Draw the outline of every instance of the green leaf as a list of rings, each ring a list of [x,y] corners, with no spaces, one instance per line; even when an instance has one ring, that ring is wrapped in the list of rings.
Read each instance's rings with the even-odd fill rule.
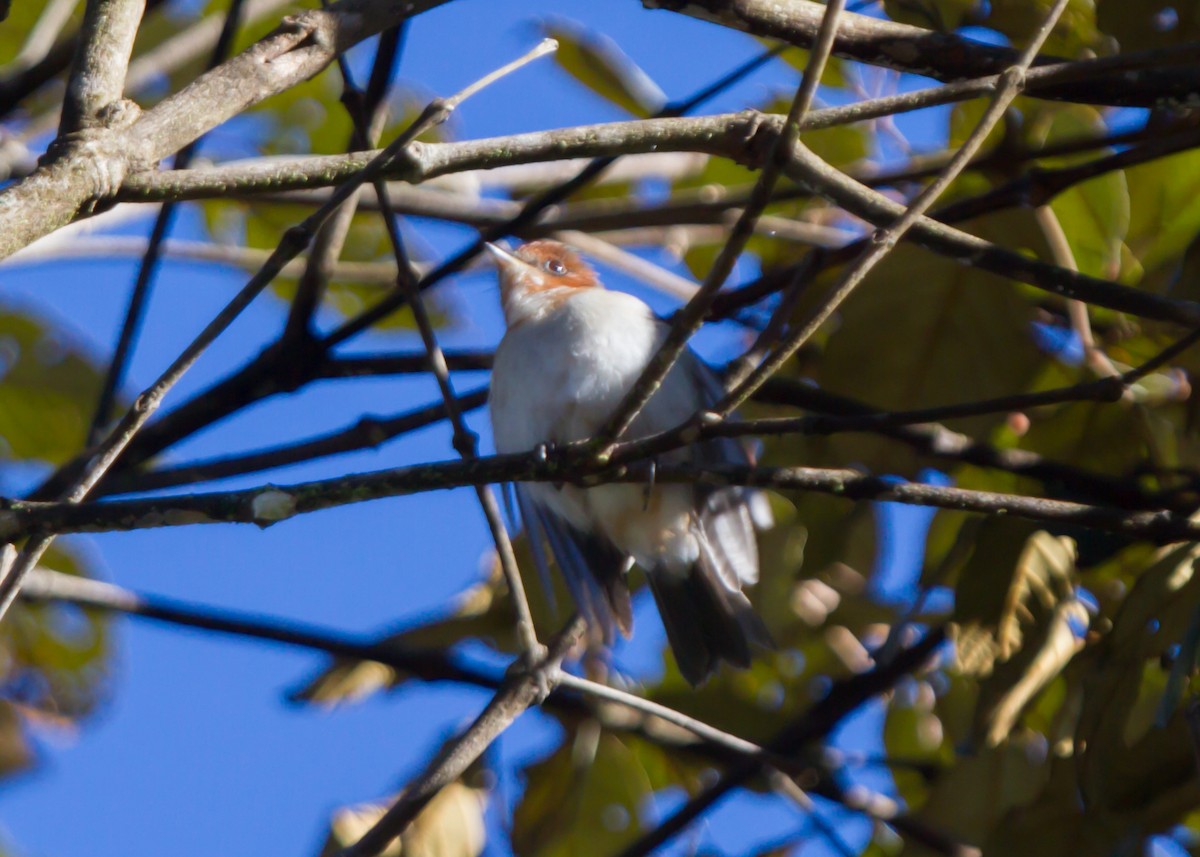
[[[1086,49],[1098,49],[1104,46],[1096,22],[1097,6],[1107,6],[1111,3],[1097,3],[1093,0],[1071,0],[1056,24],[1043,49],[1043,53],[1068,57],[1077,57]],[[1045,21],[1054,4],[1054,0],[992,0],[988,5],[989,12],[984,23],[1009,37],[1017,47],[1024,47]]]
[[[632,841],[640,832],[639,813],[652,792],[651,780],[638,757],[618,737],[601,731],[594,723],[588,722],[566,737],[563,744],[551,756],[525,769],[526,788],[513,817],[512,845],[514,853],[529,857],[608,857]]]
[[[1123,279],[1131,283],[1139,281],[1143,270],[1149,272],[1169,265],[1181,256],[1200,231],[1200,150],[1193,150],[1129,168],[1126,172],[1130,201],[1130,218],[1126,242],[1136,266],[1128,266]]]
[[[968,22],[976,16],[979,3],[975,0],[885,0],[883,7],[888,17],[895,21],[927,29],[931,29],[943,32],[951,32]]]
[[[1065,234],[1079,269],[1082,273],[1105,279],[1114,279],[1119,275],[1122,264],[1122,250],[1129,226],[1130,214],[1129,192],[1124,172],[1116,171],[1074,186],[1059,194],[1052,200],[1051,206]]]
[[[588,29],[569,19],[553,17],[543,25],[544,34],[557,40],[559,45],[555,55],[556,63],[574,79],[602,98],[638,118],[647,118],[658,112],[666,102],[666,96],[644,71],[639,67],[607,36]]]
[[[93,361],[64,331],[57,329],[45,320],[13,309],[0,309],[0,456],[12,459],[31,459],[57,464],[77,455],[84,445],[86,434],[99,393],[101,381],[100,370]]]
[[[1148,50],[1187,43],[1200,38],[1200,4],[1193,0],[1140,0],[1134,3],[1108,1],[1095,4],[1098,28],[1118,44],[1120,53]],[[1174,20],[1174,27],[1165,25]]]
[[[0,628],[0,650],[4,658],[5,696],[19,702],[26,717],[51,724],[63,725],[91,714],[108,698],[113,649],[110,618],[105,612],[79,608],[65,603],[18,601]],[[56,541],[44,556],[40,566],[71,575],[93,577],[85,556]]]

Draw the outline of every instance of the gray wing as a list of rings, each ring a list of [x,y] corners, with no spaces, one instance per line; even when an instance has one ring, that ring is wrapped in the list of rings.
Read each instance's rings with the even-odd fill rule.
[[[734,486],[721,487],[699,486],[697,500],[700,507],[699,522],[709,566],[729,588],[739,592],[742,584],[757,582],[759,567],[755,527],[766,529],[773,523],[766,497],[760,491]],[[753,458],[749,449],[736,438],[714,438],[691,445],[691,461],[700,466],[714,464],[752,464]],[[703,398],[704,407],[715,404],[724,396],[725,390],[719,378],[706,364],[690,352],[689,369]]]
[[[581,531],[535,500],[525,485],[516,484],[515,492],[535,563],[548,592],[553,591],[549,581],[549,562],[543,546],[548,545],[555,561],[580,612],[589,624],[601,630],[607,643],[612,644],[615,626],[627,637],[632,629],[632,612],[630,596],[625,576],[630,564],[629,557],[601,537]]]

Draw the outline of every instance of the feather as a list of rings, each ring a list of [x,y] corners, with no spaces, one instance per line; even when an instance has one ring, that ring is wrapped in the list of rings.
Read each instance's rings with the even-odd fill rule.
[[[632,632],[632,606],[625,576],[631,564],[627,556],[601,537],[583,532],[538,502],[531,496],[527,486],[517,484],[517,495],[532,546],[535,541],[539,542],[533,559],[541,572],[548,564],[539,539],[533,535],[535,530],[544,534],[572,596],[584,617],[602,631],[606,642],[612,642],[614,625],[626,637]]]

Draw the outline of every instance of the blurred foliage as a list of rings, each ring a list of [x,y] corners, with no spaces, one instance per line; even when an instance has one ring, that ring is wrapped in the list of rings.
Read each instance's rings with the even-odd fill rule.
[[[72,734],[76,724],[103,703],[107,696],[113,653],[108,621],[100,614],[68,605],[18,602],[0,626],[0,777],[21,770],[33,762],[36,753],[30,738],[42,731]],[[82,447],[101,383],[100,368],[57,319],[38,316],[21,306],[5,305],[0,306],[0,462],[12,466],[23,465],[39,472],[75,456]],[[72,575],[95,575],[88,556],[59,541],[51,547],[41,564]]]
[[[762,580],[750,595],[778,645],[744,671],[724,670],[698,690],[687,686],[666,650],[660,671],[635,679],[645,696],[749,740],[765,742],[909,632],[947,621],[953,644],[884,697],[882,725],[863,761],[811,752],[814,783],[834,795],[881,779],[863,776],[864,763],[890,774],[889,794],[917,837],[878,825],[864,855],[941,855],[935,843],[949,839],[995,856],[1140,854],[1152,834],[1200,839],[1193,706],[1200,632],[1197,545],[1149,546],[1105,533],[944,511],[903,539],[884,527],[879,507],[822,494],[772,494],[776,526],[761,535]],[[905,243],[885,260],[781,374],[881,410],[909,410],[1070,386],[1095,376],[1086,363],[1048,345],[1047,332],[1071,340],[1070,307],[1045,293]],[[524,764],[511,815],[511,849],[521,855],[612,855],[654,822],[657,799],[698,793],[720,765],[691,739],[615,706],[547,710],[561,727],[539,757]],[[1200,300],[1200,151],[1188,151],[1082,180],[1051,198],[1040,219],[1025,200],[956,225],[1020,253],[1051,262],[1065,250],[1081,272],[1161,294]],[[1198,349],[1142,379],[1120,403],[1075,402],[953,420],[946,430],[1003,452],[1035,455],[1192,510],[1200,497],[1200,417],[1187,380],[1200,370]],[[0,629],[0,775],[32,764],[36,730],[70,728],[105,702],[113,669],[111,631],[102,617],[59,605],[20,603]],[[0,307],[0,461],[11,486],[80,452],[103,369],[56,320],[5,304]],[[1019,98],[986,143],[998,156],[958,178],[942,202],[962,202],[1020,181],[1035,192],[1046,175],[1112,154],[1106,135],[1142,122],[1157,129],[1180,117]],[[847,467],[912,480],[933,469],[958,487],[1088,501],[1079,487],[971,465],[879,432],[770,438],[762,447],[765,465]],[[803,141],[819,156],[897,199],[911,198],[940,149],[960,144],[977,124],[985,104],[977,99],[934,112],[916,144],[902,135],[907,121],[875,120],[806,133]],[[345,152],[352,138],[338,74],[327,72],[268,100],[212,134],[205,155],[236,157]],[[1200,39],[1200,2],[1071,1],[1046,50],[1070,58],[1167,47]],[[622,116],[646,117],[661,109],[667,97],[620,45],[571,21],[550,17],[540,27],[560,42],[554,72]],[[499,567],[495,563],[442,614],[388,637],[405,646],[447,649],[468,644],[506,655],[516,652],[512,608]],[[490,777],[482,767],[438,794],[391,854],[474,857],[484,850]],[[1052,0],[884,0],[882,12],[895,21],[943,31],[983,27],[991,41],[1022,46],[1044,18]],[[752,236],[735,278],[744,281],[814,259],[789,307],[797,320],[816,307],[843,272],[846,256],[822,252],[773,226]],[[758,174],[714,158],[690,174],[645,182],[632,178],[586,189],[575,199],[702,203],[747,194]],[[269,251],[313,206],[295,199],[219,199],[198,205],[212,240]],[[1170,326],[1096,309],[1089,313],[1098,351],[1119,371],[1150,359],[1181,333]],[[382,665],[339,661],[309,679],[297,697],[328,707],[408,684],[408,677]],[[784,180],[764,214],[775,223],[866,232],[864,224]],[[837,58],[824,70],[821,104],[839,104],[920,85]],[[711,219],[673,224],[659,243],[698,281],[706,276],[726,237]],[[226,2],[165,5],[147,15],[135,52],[142,55]],[[378,214],[361,210],[351,221],[341,260],[384,263],[393,257]],[[557,574],[549,591],[530,576],[531,607],[543,639],[560,627],[571,602]],[[378,299],[380,286],[335,277],[322,306],[340,321]],[[373,804],[340,810],[332,819],[326,854],[353,842],[385,809]],[[39,13],[39,3],[17,3],[0,32],[0,62],[12,62]],[[134,96],[147,105],[191,80],[206,61],[202,53],[165,70]],[[402,89],[391,96],[384,141],[411,122],[429,96]],[[590,639],[578,654],[590,677],[626,681],[599,639]],[[56,545],[45,564],[73,574],[94,575],[86,555]],[[748,108],[784,113],[793,94],[754,84]],[[45,118],[59,95],[48,86],[21,105],[29,116]],[[402,310],[379,327],[411,344],[412,315]],[[296,278],[282,277],[271,288],[281,315],[297,288]],[[243,48],[275,25],[272,17],[248,22],[237,39]],[[1083,140],[1095,145],[1033,160],[1017,154]],[[790,48],[775,63],[797,78],[809,54]],[[416,260],[428,261],[417,223],[403,222]],[[794,409],[754,405],[747,416],[794,414]],[[895,555],[917,556],[898,587]],[[522,568],[532,569],[528,546],[517,540]],[[454,126],[425,135],[427,140],[450,139]],[[1056,247],[1047,218],[1060,229],[1066,245]],[[482,197],[479,179],[456,190]],[[454,320],[439,304],[438,323]]]
[[[635,117],[647,118],[658,112],[666,103],[666,96],[646,73],[642,70],[610,39],[602,34],[589,31],[572,21],[558,17],[547,20],[542,27],[544,34],[558,42],[554,57],[559,66],[578,82],[606,101],[610,102]]]
[[[950,608],[883,595],[880,524],[873,505],[795,494],[773,497],[777,527],[761,535],[764,577],[751,596],[780,647],[744,671],[724,670],[696,691],[684,683],[667,651],[661,677],[643,680],[645,696],[739,736],[765,742],[827,692],[830,682],[861,671],[899,622],[950,622],[954,644],[935,665],[904,681],[888,699],[880,746],[904,813],[918,827],[995,855],[1109,855],[1114,844],[1196,823],[1200,791],[1186,719],[1196,652],[1180,648],[1200,614],[1193,545],[1154,549],[1101,533],[939,511],[929,531],[917,589]],[[1039,291],[903,244],[882,263],[784,373],[884,410],[909,410],[1071,385],[1090,378],[1090,370],[1034,334],[1035,326],[1071,336],[1067,308]],[[525,789],[513,815],[513,846],[519,854],[612,854],[645,826],[649,796],[667,787],[693,794],[704,780],[704,760],[654,746],[600,708],[591,720],[564,714],[562,740],[524,770]],[[996,448],[1037,454],[1144,490],[1179,489],[1194,498],[1196,434],[1186,377],[1197,357],[1189,354],[1137,384],[1131,404],[1065,403],[1014,415],[1003,411],[950,422],[948,428]],[[1048,208],[1079,271],[1182,297],[1195,298],[1200,160],[1188,152],[1078,182],[1051,198]],[[933,466],[961,487],[1087,500],[1059,485],[937,458],[878,433],[769,438],[761,458],[768,465],[848,466],[912,478]],[[450,646],[467,637],[513,653],[512,615],[498,566],[449,613],[395,636],[411,646]],[[1094,107],[1020,98],[988,143],[1014,151],[1105,137],[1111,115]],[[636,92],[640,71],[609,44],[559,23],[546,28],[570,47],[559,59],[565,72],[627,113],[644,116],[654,105]],[[1050,3],[896,0],[884,5],[894,19],[937,29],[989,26],[1019,45],[1041,20]],[[1069,57],[1170,44],[1169,31],[1151,44],[1131,20],[1151,12],[1128,4],[1076,2],[1053,34],[1051,50]],[[1097,345],[1120,371],[1149,359],[1178,334],[1169,327],[1098,310],[1091,312]],[[1050,262],[1055,239],[1029,208],[1011,207],[960,224],[961,229]],[[883,127],[869,123],[808,133],[805,142],[829,162],[853,174],[877,156]],[[401,683],[405,678],[376,666],[340,662],[311,681],[303,695],[328,705]],[[748,191],[755,173],[714,159],[699,172],[673,182],[674,193],[720,196]],[[784,182],[767,216],[854,229],[854,222]],[[1027,163],[998,161],[960,177],[947,195],[947,202],[983,195],[1025,174]],[[767,272],[803,260],[808,248],[763,230],[750,240],[745,254]],[[944,135],[951,146],[961,142],[978,122],[984,104],[973,100],[945,111]],[[806,280],[792,310],[798,319],[819,302],[842,270],[831,265]],[[682,244],[682,262],[702,280],[722,244],[701,235]],[[866,846],[865,854],[944,854],[921,839],[881,835]],[[857,67],[838,61],[823,80],[832,101],[862,87]],[[551,634],[566,612],[530,583],[539,632]],[[1037,161],[1047,172],[1083,164],[1112,150],[1102,145]],[[823,772],[844,786],[861,781],[850,766]],[[601,677],[613,668],[594,647],[586,668]],[[773,94],[759,108],[785,112],[790,94]],[[797,50],[783,59],[801,69],[807,56]],[[789,412],[759,406],[750,415]],[[1181,28],[1190,12],[1176,5]]]
[[[486,841],[484,816],[487,790],[456,781],[443,788],[414,819],[405,833],[381,852],[381,857],[476,857],[483,852]],[[388,807],[388,803],[371,803],[338,809],[334,814],[326,841],[321,851],[322,857],[332,857],[356,842],[382,818]]]

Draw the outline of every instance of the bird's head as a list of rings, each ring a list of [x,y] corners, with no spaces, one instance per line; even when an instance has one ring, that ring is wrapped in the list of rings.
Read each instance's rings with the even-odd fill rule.
[[[602,288],[595,272],[579,255],[562,243],[550,240],[538,240],[523,245],[511,252],[490,242],[486,247],[496,259],[499,275],[502,303],[508,324],[512,325],[529,315],[544,311],[567,299],[579,289]]]

